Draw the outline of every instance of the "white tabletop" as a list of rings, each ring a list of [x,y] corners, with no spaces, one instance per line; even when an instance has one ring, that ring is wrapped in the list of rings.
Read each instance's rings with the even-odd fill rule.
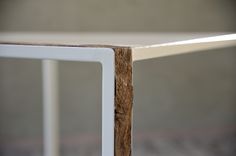
[[[199,51],[217,48],[236,46],[236,34],[222,33],[27,33],[0,33],[0,44],[19,44],[42,45],[69,46],[94,45],[103,45],[122,46],[131,47],[134,61],[137,60],[167,56]]]

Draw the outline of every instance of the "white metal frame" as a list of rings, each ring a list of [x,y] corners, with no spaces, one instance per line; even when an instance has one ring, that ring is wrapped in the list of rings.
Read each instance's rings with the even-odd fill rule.
[[[99,62],[102,66],[102,156],[114,156],[114,53],[113,49],[107,48],[88,48],[74,47],[52,46],[43,46],[21,45],[12,45],[0,44],[0,57],[13,58],[17,58],[38,59],[43,60],[42,66],[43,72],[43,86],[44,120],[44,156],[59,156],[58,117],[58,98],[57,67],[57,60],[74,61]]]

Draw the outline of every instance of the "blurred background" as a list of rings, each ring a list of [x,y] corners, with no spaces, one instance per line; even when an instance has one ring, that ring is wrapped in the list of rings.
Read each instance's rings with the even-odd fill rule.
[[[212,51],[170,57],[138,62],[134,64],[134,149],[133,156],[140,156],[236,156],[236,57],[235,48],[226,48]],[[118,1],[110,0],[102,0],[98,1],[86,0],[0,0],[0,34],[17,32],[34,33],[97,33],[147,33],[151,34],[166,33],[216,33],[221,32],[232,33],[236,31],[236,3],[232,0],[179,0],[175,1],[165,0],[122,0]],[[41,62],[36,60],[0,59],[0,156],[38,156],[43,154],[42,140],[43,132],[42,113]],[[60,151],[62,156],[94,156],[100,155],[101,147],[101,67],[95,63],[62,62],[59,63],[60,99],[60,140],[61,146]]]

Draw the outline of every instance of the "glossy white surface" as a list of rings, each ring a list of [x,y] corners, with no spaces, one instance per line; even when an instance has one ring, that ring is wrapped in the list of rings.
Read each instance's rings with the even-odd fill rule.
[[[177,55],[194,52],[208,50],[214,49],[221,48],[236,46],[236,34],[231,34],[229,35],[224,35],[211,37],[195,39],[183,41],[174,42],[161,44],[152,45],[139,47],[134,47],[133,50],[133,59],[134,61],[146,59],[162,57],[166,56]]]
[[[29,43],[34,44],[38,43],[45,44],[52,44],[75,45],[82,45],[87,44],[104,45],[129,46],[133,47],[138,46],[143,46],[159,44],[179,41],[192,39],[213,36],[222,35],[228,33],[29,33],[20,32],[16,33],[0,33],[0,43],[3,42]]]

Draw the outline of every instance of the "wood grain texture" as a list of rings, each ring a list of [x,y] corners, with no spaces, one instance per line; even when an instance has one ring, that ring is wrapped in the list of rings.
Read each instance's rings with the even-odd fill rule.
[[[131,150],[132,146],[131,139],[132,114],[133,96],[132,75],[132,58],[131,49],[129,48],[115,48],[115,102],[115,156],[131,156]]]

